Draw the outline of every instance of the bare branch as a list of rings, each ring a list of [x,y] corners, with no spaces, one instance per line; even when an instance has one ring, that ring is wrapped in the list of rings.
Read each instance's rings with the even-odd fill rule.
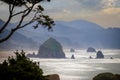
[[[9,12],[11,12],[11,4],[9,4]]]
[[[28,5],[25,4],[25,7],[28,8],[29,8]]]
[[[13,12],[15,6],[13,4],[11,10]]]
[[[4,38],[0,39],[0,43],[1,43],[9,39],[13,34],[16,30],[20,29],[19,26],[21,25],[24,18],[24,16],[22,16],[20,21],[18,25],[17,24],[16,28],[12,29],[10,33]]]
[[[47,27],[48,25],[48,29],[52,27],[50,26],[53,25],[54,21],[53,23],[52,19],[49,18],[49,16],[43,16],[45,15],[41,12],[44,11],[44,7],[43,9],[42,6],[39,5],[37,9],[36,7],[35,13],[32,19],[33,20],[31,20],[27,23],[23,25],[22,24],[22,23],[26,17],[30,14],[34,7],[38,2],[33,3],[35,2],[29,2],[33,5],[30,6],[26,5],[27,4],[23,2],[19,3],[19,0],[18,1],[17,3],[16,0],[14,0],[15,2],[8,3],[9,5],[9,17],[5,24],[3,26],[0,30],[0,35],[4,29],[5,31],[5,29],[10,22],[13,17],[18,15],[21,14],[21,17],[18,23],[15,28],[11,29],[10,33],[4,37],[5,38],[0,39],[0,43],[1,43],[9,39],[16,31],[17,30],[23,28],[32,23],[36,21],[38,22],[37,27],[39,24],[44,26]],[[22,11],[16,12],[18,13],[13,13],[15,7],[17,6],[21,6],[24,5],[26,9]],[[5,2],[7,3],[6,0]]]
[[[29,8],[28,12],[26,14],[23,14],[23,16],[21,17],[21,19],[18,25],[17,25],[17,28],[20,28],[25,26],[20,26],[22,23],[25,17],[31,12],[34,6],[34,4],[31,6],[31,8]],[[31,23],[31,20],[30,23]],[[25,12],[24,12],[25,13]]]
[[[11,5],[9,9],[11,10],[9,10],[10,12],[10,17],[8,21],[7,23],[6,21],[6,25],[2,27],[4,28],[0,29],[2,33],[2,29],[3,31],[7,25],[10,21],[12,17],[21,13],[23,13],[23,15],[22,15],[20,20],[17,26],[15,26],[17,27],[11,30],[11,31],[5,38],[1,39],[0,38],[0,43],[4,42],[5,41],[10,38],[15,31],[24,27],[27,26],[27,25],[32,23],[33,21],[32,20],[29,22],[21,26],[22,23],[26,16],[29,15],[29,14],[32,10],[35,4],[34,4],[29,8],[27,9],[22,12],[12,15],[11,11],[12,12],[14,11],[11,9]],[[26,12],[27,10],[27,14]]]
[[[0,30],[0,33],[2,33],[2,32],[7,26],[12,18],[12,17],[14,6],[11,6],[11,4],[9,4],[9,17],[5,24],[4,24]]]
[[[0,43],[1,43],[9,39],[17,29],[12,29],[10,33],[4,38],[0,39]]]
[[[23,28],[30,24],[34,22],[35,21],[31,21],[19,27],[19,29]]]
[[[13,14],[12,17],[20,14],[24,13],[30,9],[31,8],[33,7],[30,7],[26,9],[17,13]]]
[[[0,39],[0,43],[1,43],[7,40],[15,33],[15,31],[16,31],[19,29],[26,27],[28,25],[34,22],[34,21],[31,20],[31,21],[21,26],[20,26],[24,18],[21,18],[21,20],[20,23],[17,25],[17,27],[11,30],[11,32],[5,38]],[[19,26],[20,26],[20,27]]]
[[[28,12],[23,16],[27,16],[32,10],[35,5],[36,4],[31,4],[33,5],[29,8],[27,9],[29,9]]]
[[[34,6],[34,3],[29,9],[27,13],[26,14],[22,14],[24,15],[22,16],[20,21],[16,28],[22,28],[26,26],[31,23],[32,23],[32,19],[31,21],[28,21],[30,22],[22,26],[20,26],[22,23],[24,19],[32,10]],[[25,13],[25,12],[24,11],[24,13]]]

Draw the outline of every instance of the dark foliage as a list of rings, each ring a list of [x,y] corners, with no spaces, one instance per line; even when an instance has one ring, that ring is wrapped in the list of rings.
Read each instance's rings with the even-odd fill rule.
[[[42,1],[45,1],[45,0],[0,0],[8,4],[11,4],[16,6],[20,6],[24,5],[28,3],[31,4],[31,3],[34,4],[38,3]],[[50,1],[51,0],[47,0],[46,1]]]
[[[8,60],[6,60],[2,63],[0,65],[0,80],[46,80],[44,76],[43,77],[43,73],[42,69],[40,69],[38,65],[39,63],[34,62],[30,61],[30,59],[25,56],[25,52],[23,51],[22,50],[19,54],[18,50],[16,53],[15,51],[16,56],[15,58],[11,57],[8,58]]]

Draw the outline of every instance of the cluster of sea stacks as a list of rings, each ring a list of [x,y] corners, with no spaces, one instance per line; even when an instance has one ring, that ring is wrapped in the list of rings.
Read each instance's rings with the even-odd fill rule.
[[[53,38],[49,38],[48,40],[43,43],[40,47],[37,55],[33,54],[29,54],[26,56],[31,57],[44,58],[67,58],[65,56],[65,52],[64,54],[63,49],[61,45],[58,41]]]
[[[65,53],[64,54],[63,49],[61,45],[58,41],[53,38],[50,38],[47,40],[39,47],[38,54],[32,53],[34,54],[30,54],[26,55],[29,57],[40,58],[66,58]],[[103,55],[102,51],[97,51],[93,48],[91,47],[90,46],[87,50],[88,53],[94,53],[92,52],[96,53],[96,59],[103,59],[104,57],[104,53]],[[69,50],[71,51],[69,52],[73,53],[76,51],[72,48]],[[75,58],[74,54],[72,54],[71,59],[75,59]],[[91,59],[93,59],[93,57],[91,56],[88,57]]]
[[[102,51],[98,51],[98,53],[94,48],[90,47],[87,49],[87,52],[95,52],[96,54],[96,59],[103,59],[104,57],[104,53],[103,55]],[[92,59],[91,55],[89,58]]]

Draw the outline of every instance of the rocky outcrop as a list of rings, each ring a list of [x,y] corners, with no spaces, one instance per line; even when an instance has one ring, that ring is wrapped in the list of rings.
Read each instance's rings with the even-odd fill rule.
[[[43,43],[40,47],[38,52],[37,57],[42,58],[65,58],[65,53],[63,51],[61,44],[53,38],[49,38],[48,40]]]
[[[98,51],[96,55],[96,58],[100,58],[98,59],[104,58],[104,56],[102,52],[103,51]]]
[[[75,57],[72,53],[71,59],[75,59]]]
[[[89,56],[89,59],[93,59],[93,57],[91,56]]]
[[[97,75],[92,79],[94,80],[120,80],[120,74],[115,74],[107,72],[108,73],[101,73]]]
[[[110,57],[110,59],[113,59],[113,57]]]
[[[76,51],[72,48],[71,47],[70,52],[74,52]]]
[[[60,80],[59,75],[57,74],[49,74],[51,75],[47,75],[46,78],[48,80]]]
[[[37,56],[33,51],[33,54],[27,54],[27,57],[37,57]]]
[[[90,47],[87,49],[87,52],[96,52],[96,50],[94,48]]]

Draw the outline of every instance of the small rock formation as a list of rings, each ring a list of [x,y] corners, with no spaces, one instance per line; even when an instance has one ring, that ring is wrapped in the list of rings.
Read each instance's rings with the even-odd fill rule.
[[[90,47],[87,49],[87,52],[96,52],[96,50],[94,48]]]
[[[74,55],[72,53],[71,59],[75,59]]]
[[[61,44],[53,38],[49,38],[48,40],[43,43],[40,47],[38,52],[37,57],[42,58],[65,58],[65,53],[63,51]]]
[[[72,48],[71,47],[70,52],[74,52],[76,51]]]
[[[102,59],[100,58],[104,58],[104,56],[102,52],[103,51],[98,51],[96,57],[97,58]]]
[[[89,59],[93,59],[93,57],[91,56],[89,56]]]
[[[113,59],[113,57],[110,57],[110,59]]]
[[[60,80],[59,75],[57,74],[49,74],[51,75],[47,75],[46,78],[48,80]]]
[[[120,80],[120,74],[115,74],[107,72],[108,73],[101,73],[97,75],[92,79],[94,80]]]
[[[27,54],[27,57],[36,57],[37,56],[33,51],[33,54]]]

